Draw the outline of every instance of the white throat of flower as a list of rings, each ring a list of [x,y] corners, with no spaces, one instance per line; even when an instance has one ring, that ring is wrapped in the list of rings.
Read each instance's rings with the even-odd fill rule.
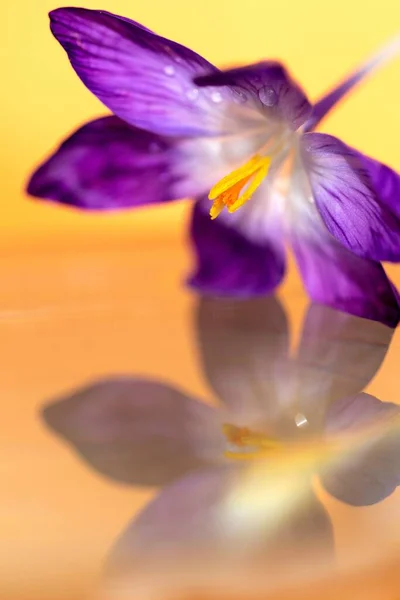
[[[214,201],[209,214],[214,220],[226,206],[229,213],[235,212],[249,200],[267,176],[272,165],[281,165],[297,145],[298,133],[292,131],[284,123],[278,123],[273,132],[269,132],[265,143],[247,162],[224,177],[212,188],[209,194],[209,199]]]

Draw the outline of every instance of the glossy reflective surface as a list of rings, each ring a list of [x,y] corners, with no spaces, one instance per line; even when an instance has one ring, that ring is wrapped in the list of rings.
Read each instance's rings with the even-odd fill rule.
[[[400,539],[399,495],[395,489],[400,480],[400,453],[398,393],[398,337],[389,328],[308,303],[293,268],[278,297],[240,303],[196,298],[180,285],[189,265],[189,252],[174,236],[165,239],[99,240],[90,248],[59,245],[29,252],[30,260],[14,250],[1,259],[1,312],[3,417],[1,427],[1,472],[3,491],[0,512],[2,598],[126,598],[165,598],[192,597],[190,589],[208,589],[206,597],[236,597],[250,597],[262,590],[265,597],[303,597],[331,592],[332,581],[341,594],[360,593],[366,584],[372,598],[391,598],[399,583],[395,567]],[[388,570],[381,585],[382,569]],[[254,581],[250,590],[242,585]]]

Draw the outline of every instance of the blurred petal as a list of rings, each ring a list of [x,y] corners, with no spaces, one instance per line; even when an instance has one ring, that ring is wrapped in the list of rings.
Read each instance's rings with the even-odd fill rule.
[[[219,565],[236,558],[242,564],[257,557],[266,560],[275,559],[277,555],[302,557],[305,545],[308,549],[317,539],[321,549],[331,551],[333,538],[331,522],[326,512],[311,490],[306,491],[301,504],[277,524],[268,508],[273,489],[258,489],[259,502],[264,496],[267,518],[262,513],[262,506],[258,509],[260,520],[255,522],[251,503],[243,509],[238,519],[232,522],[226,514],[226,500],[240,482],[240,471],[236,469],[217,470],[194,473],[165,488],[128,527],[111,552],[107,565],[108,575],[132,574],[149,565],[155,569],[159,567],[183,562],[192,558],[199,560],[217,560]]]
[[[197,338],[205,376],[216,394],[230,410],[229,418],[238,425],[255,426],[258,430],[265,422],[269,430],[273,429],[276,422],[281,421],[284,410],[279,401],[280,382],[290,376],[290,367],[288,358],[289,336],[287,319],[281,304],[275,297],[245,301],[202,299],[198,305],[196,317]]]
[[[363,427],[374,425],[375,429],[365,431],[364,437],[354,449],[350,448],[339,463],[321,475],[322,483],[329,493],[341,501],[354,506],[362,506],[374,504],[389,496],[400,483],[400,443],[399,428],[400,407],[390,403],[385,403],[368,394],[359,394],[354,397],[344,399],[334,404],[327,416],[327,432],[336,434],[346,431],[362,431]]]
[[[303,136],[302,141],[304,166],[307,170],[313,197],[323,220],[330,233],[345,247],[359,256],[378,261],[400,261],[400,216],[396,214],[389,205],[380,202],[379,191],[374,189],[359,154],[334,137],[323,134],[311,133]]]
[[[134,22],[103,11],[74,8],[61,8],[50,12],[51,31],[66,51],[73,67],[83,82],[112,112],[132,125],[160,134],[173,135],[211,135],[219,128],[221,107],[206,92],[197,88],[193,82],[194,77],[216,69],[200,56],[181,45],[156,35]]]
[[[366,77],[370,75],[379,67],[383,65],[397,54],[400,48],[400,35],[386,45],[372,56],[367,62],[362,65],[353,73],[330,92],[325,95],[318,101],[314,104],[311,117],[308,120],[305,126],[305,131],[311,131],[316,128],[319,124],[339,101],[351,91]]]
[[[189,280],[189,285],[205,294],[220,296],[229,296],[239,298],[246,298],[269,293],[274,290],[283,277],[285,269],[285,257],[283,244],[274,233],[269,236],[267,231],[264,239],[252,239],[235,226],[229,224],[221,218],[212,221],[209,215],[210,202],[206,198],[195,204],[191,227],[191,236],[194,246],[197,265],[194,273]]]
[[[371,381],[383,362],[394,331],[380,323],[346,314],[321,305],[312,305],[309,310],[304,322],[301,338],[297,353],[297,395],[302,398],[301,411],[307,419],[308,428],[323,429],[327,410],[335,400],[358,393]]]
[[[224,442],[219,427],[216,411],[170,387],[156,382],[121,377],[98,382],[78,390],[46,406],[43,411],[44,420],[48,426],[67,441],[89,465],[104,475],[120,482],[137,485],[161,485],[192,470],[208,464],[208,457],[222,455]]]
[[[129,527],[113,548],[109,562],[109,569],[118,570],[137,564],[139,560],[156,560],[160,558],[166,559],[180,553],[182,557],[198,550],[200,545],[205,545],[223,534],[216,525],[216,517],[219,505],[224,497],[236,470],[215,468],[191,474],[164,488],[156,498],[150,502]]]
[[[310,115],[312,108],[306,96],[297,83],[293,81],[281,64],[273,61],[267,61],[256,64],[224,71],[217,71],[196,78],[195,83],[200,86],[226,86],[233,89],[233,98],[243,106],[248,102],[263,112],[268,118],[283,120],[289,123],[293,129],[299,128]]]
[[[116,117],[105,117],[84,125],[62,143],[58,149],[33,175],[28,186],[28,193],[34,196],[89,210],[116,210],[176,199],[177,185],[186,185],[186,191],[190,189],[190,181],[186,182],[182,167],[178,178],[175,172],[178,161],[171,142],[157,135],[131,127]]]

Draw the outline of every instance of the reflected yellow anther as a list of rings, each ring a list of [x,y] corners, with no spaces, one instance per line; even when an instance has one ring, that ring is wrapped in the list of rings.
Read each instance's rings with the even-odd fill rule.
[[[237,460],[245,460],[260,459],[270,455],[272,451],[277,450],[282,448],[282,444],[278,441],[268,437],[266,435],[250,431],[247,427],[239,427],[229,424],[223,424],[223,432],[229,443],[236,446],[239,450],[229,450],[224,453],[225,457]]]
[[[271,161],[271,157],[255,155],[244,165],[231,173],[219,181],[211,190],[209,194],[209,199],[214,201],[210,213],[211,218],[215,219],[226,206],[229,212],[234,212],[246,203],[254,193],[268,173]],[[242,191],[246,184],[249,184],[243,192]]]

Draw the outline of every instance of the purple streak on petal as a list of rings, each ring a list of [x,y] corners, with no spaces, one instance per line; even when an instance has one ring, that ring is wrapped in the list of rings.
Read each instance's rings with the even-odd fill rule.
[[[83,82],[112,112],[132,125],[164,135],[209,135],[215,133],[220,124],[220,110],[205,93],[194,85],[193,78],[203,73],[216,70],[209,62],[187,48],[157,35],[131,21],[106,12],[79,8],[60,8],[50,13],[51,31],[66,51],[73,67]]]
[[[321,303],[356,316],[378,321],[390,327],[396,327],[400,319],[400,311],[398,294],[391,282],[387,277],[381,264],[361,258],[352,253],[345,248],[324,229],[314,208],[310,206],[308,214],[299,215],[298,219],[304,219],[301,227],[292,227],[291,240],[294,253],[306,288],[313,301]]]
[[[100,381],[77,390],[45,406],[43,410],[43,418],[49,427],[68,442],[91,467],[106,476],[120,482],[136,485],[161,485],[209,463],[208,454],[222,455],[224,443],[216,410],[183,394],[179,391],[161,383],[125,377]]]
[[[190,191],[190,177],[185,181],[184,170],[176,153],[176,148],[170,141],[155,134],[133,128],[116,117],[104,117],[83,126],[63,142],[56,152],[38,168],[30,180],[27,190],[32,196],[51,200],[86,210],[115,210],[168,201],[176,198],[175,193],[179,191],[179,186],[184,186],[186,191]],[[179,165],[179,174],[175,172]]]
[[[194,209],[191,227],[191,236],[194,246],[197,265],[194,273],[190,278],[188,282],[190,286],[206,295],[245,298],[262,295],[272,292],[282,279],[285,271],[285,261],[284,248],[271,236],[270,241],[256,242],[246,237],[235,228],[226,224],[221,218],[212,221],[208,213],[211,203],[206,199],[197,202]]]
[[[400,218],[400,175],[386,165],[372,158],[366,156],[361,153],[357,153],[358,159],[363,168],[366,170],[370,183],[381,203]]]
[[[246,99],[254,104],[268,116],[283,119],[289,122],[293,129],[300,127],[309,116],[312,110],[309,101],[297,83],[293,81],[285,69],[279,62],[268,61],[244,67],[212,73],[196,78],[195,83],[200,86],[226,86],[232,88],[237,97],[237,101],[245,105]]]
[[[308,175],[315,203],[328,230],[342,245],[359,256],[378,261],[400,261],[400,215],[396,215],[392,208],[380,201],[379,191],[374,189],[368,173],[358,153],[336,138],[325,134],[309,133],[302,137],[302,156]]]
[[[364,64],[330,92],[325,95],[318,101],[314,104],[312,114],[305,125],[305,131],[313,131],[337,103],[359,83],[366,77],[374,72],[377,68],[381,66],[398,54],[400,47],[400,37],[397,37],[381,49]]]
[[[366,426],[365,438],[355,443],[355,447],[350,447],[339,463],[331,467],[328,471],[321,474],[322,483],[329,493],[343,502],[355,506],[364,506],[374,504],[381,501],[391,494],[400,483],[400,438],[398,430],[398,421],[400,414],[400,407],[394,404],[381,402],[376,398],[367,394],[358,394],[357,396],[343,399],[333,405],[327,416],[327,432],[338,434],[342,432],[357,431],[361,432]],[[374,424],[374,430],[367,428]]]

